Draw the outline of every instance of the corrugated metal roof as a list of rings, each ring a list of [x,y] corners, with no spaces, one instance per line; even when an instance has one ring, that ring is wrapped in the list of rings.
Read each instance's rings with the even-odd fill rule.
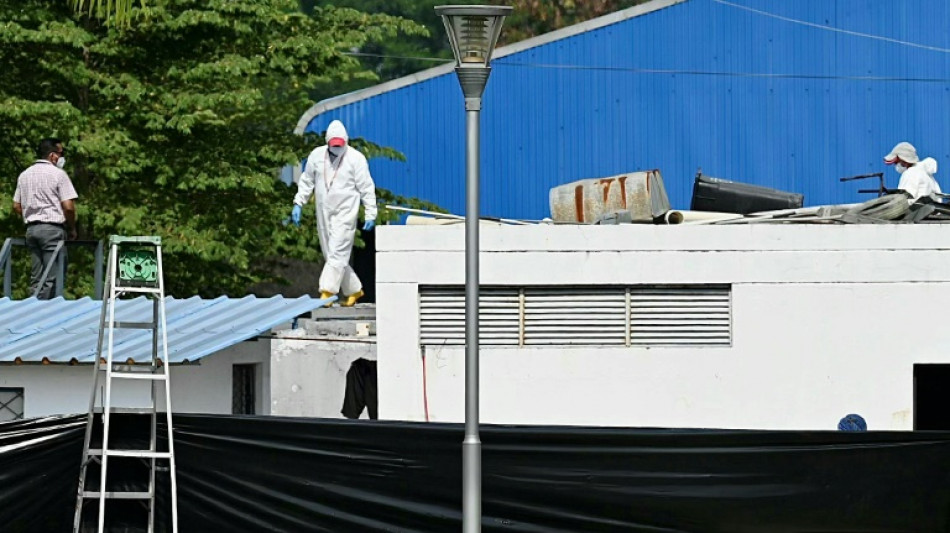
[[[190,362],[265,332],[298,316],[321,306],[325,301],[306,296],[294,299],[280,297],[262,298],[248,296],[238,299],[223,297],[212,299],[166,297],[166,318],[168,333],[169,361],[173,363]],[[49,300],[0,298],[0,364],[17,362],[92,363],[95,357],[102,301],[85,298],[74,300],[55,299]],[[151,330],[115,329],[113,359],[124,362],[131,358],[137,363],[147,363],[151,356]],[[153,300],[143,297],[133,299],[117,300],[115,320],[130,322],[146,322],[151,320]]]
[[[839,177],[887,170],[881,159],[899,140],[913,142],[921,155],[935,157],[943,169],[950,168],[950,125],[940,117],[950,116],[950,4],[944,0],[871,1],[867,0],[690,0],[681,3],[659,0],[642,5],[636,15],[498,57],[485,94],[481,135],[481,213],[514,219],[547,217],[549,188],[576,180],[660,168],[673,208],[688,208],[696,169],[702,167],[703,174],[803,193],[807,205],[854,202],[871,198],[856,191],[877,186],[869,181],[838,182]],[[342,119],[350,134],[402,151],[407,162],[374,159],[369,163],[378,186],[400,194],[432,201],[455,213],[464,214],[465,130],[462,94],[450,67],[444,73],[369,96],[373,90],[346,96],[345,104],[312,117],[306,131],[323,131],[331,119]],[[889,171],[886,185],[896,187],[899,175]],[[936,174],[944,189],[950,189],[950,180]]]
[[[494,60],[523,51],[628,19],[689,0],[654,0],[645,3],[551,32],[499,48],[491,55]],[[295,129],[295,134],[302,134],[308,131],[319,131],[308,128],[309,123],[314,117],[331,110],[362,100],[453,72],[455,67],[454,61],[447,58],[445,64],[360,90],[326,99],[317,103],[301,116]]]

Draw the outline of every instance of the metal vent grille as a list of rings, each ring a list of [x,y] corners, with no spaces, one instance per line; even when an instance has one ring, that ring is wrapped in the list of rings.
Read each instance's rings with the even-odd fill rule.
[[[524,289],[524,345],[626,345],[626,300],[624,288],[528,288]]]
[[[465,306],[464,287],[426,287],[420,289],[420,340],[423,345],[465,345]],[[481,345],[518,345],[520,332],[520,297],[518,288],[491,288],[481,287],[479,299],[479,320],[480,334],[479,341]]]
[[[688,285],[684,286],[574,287],[480,288],[480,344],[488,346],[569,346],[731,346],[731,286]],[[420,287],[420,342],[424,345],[464,345],[465,330],[464,287]]]
[[[727,346],[731,344],[731,287],[684,286],[663,288],[655,287],[639,287],[630,289],[631,345],[684,345]]]

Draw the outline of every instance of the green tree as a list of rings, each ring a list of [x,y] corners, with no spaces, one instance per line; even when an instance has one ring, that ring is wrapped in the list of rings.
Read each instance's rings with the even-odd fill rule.
[[[446,4],[485,4],[508,5],[513,7],[512,15],[506,20],[500,38],[499,46],[510,44],[636,5],[649,0],[497,0],[483,1],[461,0],[301,0],[302,7],[307,12],[323,7],[344,6],[368,12],[379,12],[412,20],[424,25],[428,29],[427,33],[373,41],[353,51],[367,70],[374,72],[384,81],[399,78],[452,60],[452,54],[442,21],[435,13],[434,6]],[[317,100],[361,89],[374,84],[364,79],[353,79],[341,91],[339,86],[315,85],[312,95]]]
[[[516,42],[572,25],[643,3],[649,0],[491,0],[491,4],[513,6],[512,15],[505,21],[505,25],[501,38],[504,45]]]
[[[423,33],[425,29],[405,19],[332,7],[316,8],[310,16],[300,12],[297,0],[166,0],[152,3],[147,17],[135,17],[136,23],[121,30],[104,20],[76,13],[69,4],[56,0],[22,0],[0,3],[0,61],[5,70],[0,89],[0,235],[20,236],[24,228],[10,208],[17,174],[32,162],[34,146],[41,137],[56,136],[64,140],[69,172],[77,189],[80,238],[101,239],[110,234],[161,235],[165,244],[166,279],[170,295],[242,295],[249,284],[268,278],[263,260],[283,255],[313,260],[318,257],[315,232],[283,225],[294,190],[275,179],[278,168],[304,156],[319,139],[298,137],[291,132],[302,111],[312,105],[307,92],[316,85],[379,79],[345,52],[378,41]],[[92,283],[90,275],[71,269],[69,294],[88,294]],[[398,157],[396,153],[357,139],[371,155]]]
[[[118,25],[129,25],[133,11],[134,0],[69,0],[74,10],[79,13],[97,17],[104,20],[113,20]],[[144,11],[148,6],[147,0],[139,0],[139,6]]]
[[[435,12],[434,7],[448,2],[444,0],[301,0],[303,11],[308,12],[333,6],[350,8],[366,12],[383,13],[414,21],[424,26],[428,31],[412,35],[401,35],[396,38],[367,42],[364,46],[351,51],[366,69],[374,73],[383,81],[394,79],[447,62],[452,61],[453,55],[440,18]],[[351,80],[343,87],[327,84],[319,84],[313,87],[312,97],[318,101],[332,96],[361,89],[374,84],[364,79]]]

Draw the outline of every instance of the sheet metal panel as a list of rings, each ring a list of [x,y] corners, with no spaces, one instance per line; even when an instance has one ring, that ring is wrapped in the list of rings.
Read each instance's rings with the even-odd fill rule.
[[[950,168],[950,123],[938,117],[950,116],[950,32],[950,5],[944,0],[873,1],[869,0],[730,0],[731,6],[714,0],[692,0],[496,59],[482,111],[481,210],[485,215],[537,219],[548,215],[549,188],[582,179],[660,168],[673,208],[688,207],[695,170],[721,177],[805,194],[805,205],[854,202],[869,198],[857,193],[867,182],[838,183],[838,177],[885,170],[880,158],[899,140],[913,141],[922,156],[935,156],[941,167]],[[461,93],[454,74],[446,74],[357,102],[313,118],[307,130],[322,131],[333,118],[341,118],[351,133],[404,152],[407,163],[375,160],[369,163],[378,185],[404,195],[423,198],[459,214],[464,214],[464,113]],[[809,24],[874,35],[891,41],[823,29]],[[888,186],[897,186],[897,174],[887,173]],[[944,189],[950,189],[950,180],[937,174]],[[910,46],[896,41],[919,43],[927,47]]]
[[[168,331],[169,359],[172,363],[193,361],[268,331],[322,305],[325,301],[306,296],[294,299],[280,297],[262,298],[249,296],[238,299],[223,297],[212,299],[166,297],[166,318]],[[26,362],[75,363],[90,363],[94,361],[102,301],[86,298],[74,300],[55,299],[49,300],[1,298],[0,303],[0,363]],[[130,358],[138,363],[147,362],[151,355],[151,330],[115,329],[114,334],[114,359],[123,362]],[[152,300],[144,297],[116,301],[116,320],[128,322],[146,322],[152,319]]]

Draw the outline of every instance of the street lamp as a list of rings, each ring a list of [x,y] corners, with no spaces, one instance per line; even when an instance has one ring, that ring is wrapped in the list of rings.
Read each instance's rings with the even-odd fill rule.
[[[466,231],[465,252],[466,256],[465,299],[465,431],[463,442],[463,533],[477,533],[481,529],[481,445],[479,435],[479,194],[479,117],[482,95],[491,71],[489,63],[505,17],[513,8],[505,6],[450,5],[435,7],[436,13],[442,17],[457,63],[456,70],[465,100],[466,120]]]

